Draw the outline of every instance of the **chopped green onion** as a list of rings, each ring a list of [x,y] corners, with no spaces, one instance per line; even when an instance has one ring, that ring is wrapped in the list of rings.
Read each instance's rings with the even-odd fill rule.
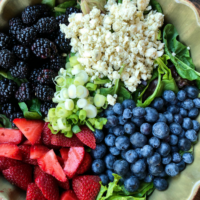
[[[59,118],[57,121],[58,128],[62,130],[63,129],[68,128],[66,126],[67,120],[66,122],[66,118]]]
[[[96,107],[102,107],[105,103],[106,99],[105,96],[104,96],[100,94],[96,94],[94,98],[94,103]]]
[[[61,133],[65,133],[69,131],[71,131],[71,124],[66,124],[66,128],[61,131]]]
[[[75,65],[79,64],[79,63],[76,56],[73,56],[69,58],[70,64],[71,66],[75,66]]]
[[[54,130],[51,125],[49,122],[48,127],[51,131],[52,134],[56,134],[60,131],[58,130]]]
[[[86,120],[90,122],[93,127],[95,124],[96,119],[94,118],[89,118],[91,119]]]
[[[82,121],[86,119],[86,111],[84,110],[80,110],[79,115],[79,119]]]
[[[75,114],[70,115],[67,119],[70,123],[70,120],[72,124],[77,124],[78,122],[78,116]]]
[[[100,118],[96,120],[95,123],[95,127],[96,129],[100,129],[100,131],[103,127],[103,124],[104,126],[107,122],[107,119],[105,118]]]
[[[93,131],[95,131],[95,130],[92,126],[89,121],[87,121],[85,122],[89,129]]]
[[[55,111],[56,109],[55,108],[51,108],[50,110],[49,108],[48,115],[48,119],[51,120],[55,118]]]
[[[73,134],[73,132],[72,131],[68,131],[68,132],[64,134],[67,138],[72,138]]]
[[[72,132],[75,133],[75,134],[80,132],[81,130],[79,126],[78,125],[74,125],[72,128]]]
[[[65,104],[63,103],[59,103],[56,107],[55,112],[55,114],[58,118],[62,118],[70,116],[72,113],[73,112],[65,109]]]

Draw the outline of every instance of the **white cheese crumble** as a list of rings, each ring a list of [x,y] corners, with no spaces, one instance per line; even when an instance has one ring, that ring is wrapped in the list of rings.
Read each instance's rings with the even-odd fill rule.
[[[175,57],[176,55],[176,53],[174,52],[172,52],[172,56]]]
[[[113,105],[113,107],[116,103],[117,96],[115,95],[113,96],[109,94],[107,96],[107,101],[109,105]]]
[[[105,87],[112,87],[117,79],[121,78],[125,85],[131,92],[135,91],[137,86],[141,83],[141,79],[146,80],[150,79],[153,68],[155,68],[154,61],[157,57],[161,57],[164,52],[164,44],[157,40],[159,28],[163,25],[164,19],[164,15],[153,11],[146,15],[142,12],[149,6],[149,0],[123,0],[123,4],[117,4],[115,0],[109,0],[105,6],[107,14],[101,14],[100,10],[94,7],[89,14],[84,15],[81,13],[69,15],[69,25],[60,24],[60,30],[64,33],[66,38],[71,38],[72,52],[78,52],[78,60],[85,68],[86,73],[90,76],[92,81],[97,77],[101,78],[105,76],[112,80],[111,84],[105,84]],[[124,69],[121,75],[118,73],[123,65],[125,65]]]
[[[188,45],[187,49],[190,50],[190,47]]]

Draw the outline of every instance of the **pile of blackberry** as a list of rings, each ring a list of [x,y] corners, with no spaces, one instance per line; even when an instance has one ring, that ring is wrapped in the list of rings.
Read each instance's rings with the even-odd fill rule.
[[[52,13],[51,8],[47,5],[37,4],[39,5],[29,6],[22,12],[21,17],[16,17],[9,20],[9,33],[0,33],[0,68],[13,77],[12,80],[8,79],[4,79],[0,80],[0,101],[1,113],[6,115],[11,121],[17,117],[23,117],[23,113],[21,112],[17,102],[24,102],[32,100],[34,98],[38,98],[41,102],[41,111],[46,117],[49,109],[56,105],[51,102],[54,94],[54,87],[53,80],[57,75],[60,68],[64,68],[66,60],[62,55],[69,53],[71,49],[70,40],[66,39],[63,34],[59,31],[59,24],[62,23],[69,25],[68,16],[73,13],[77,13],[81,10],[72,7],[66,9],[66,13],[56,18],[52,17]]]

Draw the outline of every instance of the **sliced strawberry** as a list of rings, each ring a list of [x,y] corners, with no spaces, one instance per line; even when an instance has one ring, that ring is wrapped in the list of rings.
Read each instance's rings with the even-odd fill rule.
[[[46,199],[39,188],[37,186],[35,183],[30,183],[28,186],[28,187],[26,195],[26,200],[46,200]]]
[[[40,158],[46,154],[49,150],[46,146],[42,145],[33,145],[35,146],[31,146],[30,151],[30,158],[32,159],[36,159]]]
[[[22,164],[22,165],[10,167],[11,168],[2,171],[3,174],[6,179],[11,183],[15,185],[24,190],[27,190],[28,184],[30,184],[32,181],[32,166],[27,164]]]
[[[69,148],[61,148],[60,151],[61,156],[64,161],[66,161],[68,158]]]
[[[78,169],[77,172],[77,174],[82,174],[89,170],[91,166],[92,162],[92,159],[89,153],[85,152],[85,154],[82,162],[81,163],[81,164]]]
[[[64,182],[66,181],[66,177],[64,172],[60,164],[59,163],[55,153],[54,153],[53,149],[48,152],[42,157],[37,160],[38,162],[39,167],[45,172],[53,176],[58,180],[62,182]]]
[[[26,163],[34,165],[37,165],[37,160],[35,159],[31,159],[30,156],[30,152],[31,146],[29,145],[20,145],[19,148],[21,150],[22,156],[22,161],[24,161]]]
[[[4,170],[10,168],[8,167],[17,166],[23,164],[23,162],[9,158],[4,157],[0,157],[0,171]]]
[[[92,131],[86,126],[82,126],[81,128],[81,132],[77,133],[76,136],[82,143],[91,148],[94,149],[96,148],[96,140]]]
[[[22,142],[23,136],[22,132],[21,131],[16,129],[0,128],[0,144],[6,143],[19,144]]]
[[[71,189],[70,188],[70,184],[68,179],[64,182],[58,181],[59,188],[60,187],[64,189],[67,190]]]
[[[63,192],[60,198],[60,200],[78,200],[78,199],[75,194],[72,190],[67,191]]]
[[[22,160],[22,154],[20,150],[17,145],[13,144],[0,144],[0,156],[6,157],[18,160]]]
[[[74,134],[72,138],[68,138],[63,135],[64,134],[59,133],[58,134],[52,135],[51,140],[51,144],[62,147],[82,147],[83,145],[83,144]]]
[[[64,171],[67,176],[67,177],[72,178],[76,174],[77,170],[79,167],[84,157],[84,153],[85,153],[84,147],[71,147],[68,154],[68,158],[66,162],[65,161]]]
[[[34,169],[34,180],[38,177],[44,174],[45,174],[45,172],[41,170],[39,166],[35,166]]]
[[[21,144],[26,145],[32,145],[30,141],[28,140],[25,141]]]
[[[64,167],[64,161],[60,156],[56,156],[58,161],[62,168]]]
[[[24,135],[31,143],[31,144],[35,144],[41,137],[42,130],[44,125],[44,122],[41,120],[27,120],[24,118],[18,119],[20,118],[17,118],[13,120],[13,122],[20,130]]]
[[[35,182],[36,184],[40,189],[47,200],[59,200],[59,190],[56,180],[51,176],[47,174],[44,174],[40,175],[40,176],[36,178]]]

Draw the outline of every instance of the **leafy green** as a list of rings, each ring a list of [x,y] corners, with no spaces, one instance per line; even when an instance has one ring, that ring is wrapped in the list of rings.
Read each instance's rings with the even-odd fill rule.
[[[36,112],[40,115],[42,116],[42,114],[40,110],[41,104],[40,100],[36,98],[33,99],[29,102],[31,102],[30,107],[30,111]]]
[[[101,79],[97,77],[94,81],[94,84],[104,84],[112,82],[110,80],[106,78],[106,79],[101,78],[103,79]]]
[[[97,85],[92,83],[88,83],[87,82],[86,87],[89,91],[96,91],[97,87]]]
[[[60,4],[56,7],[54,7],[55,16],[58,16],[64,14],[66,10],[66,8],[75,6],[76,5],[76,1],[74,0],[70,0],[65,2],[61,4]]]
[[[124,86],[120,86],[119,89],[118,94],[118,98],[122,98],[123,100],[128,99],[132,99],[132,95],[131,94]]]
[[[156,0],[150,0],[150,4],[152,7],[152,9],[157,11],[158,12],[163,13],[162,7],[160,5]]]
[[[53,8],[55,5],[55,0],[42,0],[41,4],[42,2],[42,4],[46,4]]]
[[[6,116],[2,114],[0,114],[0,127],[11,128],[12,128],[12,124]]]

